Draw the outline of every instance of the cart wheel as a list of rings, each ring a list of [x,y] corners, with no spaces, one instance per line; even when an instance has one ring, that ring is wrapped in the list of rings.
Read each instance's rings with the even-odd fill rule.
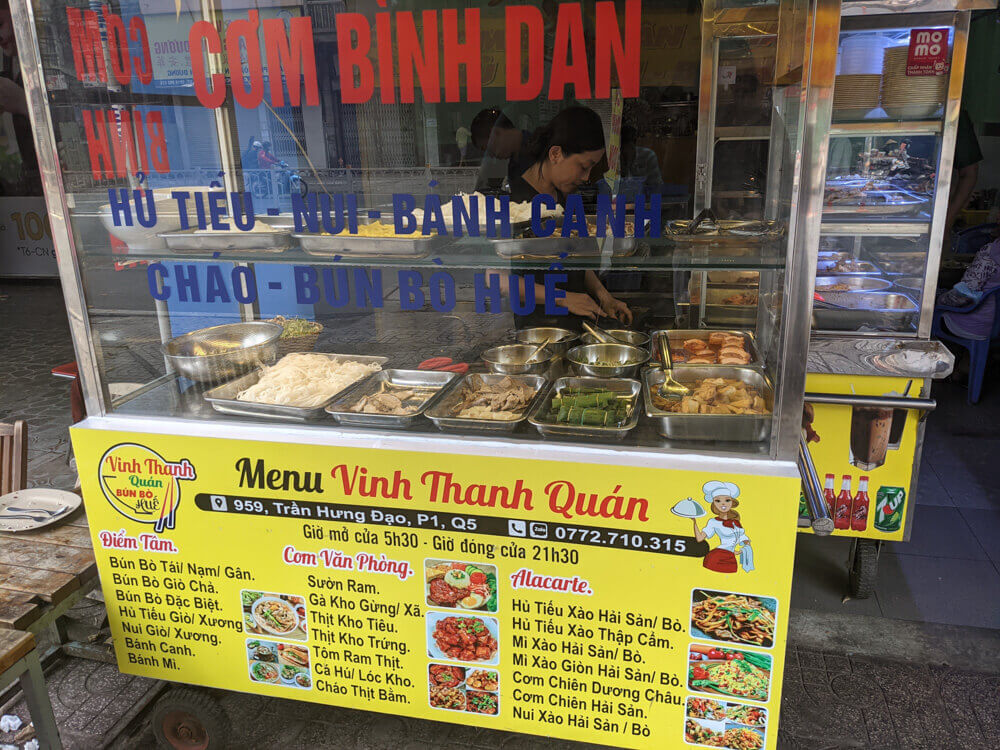
[[[167,750],[219,750],[225,747],[230,735],[230,723],[229,718],[216,699],[207,692],[188,688],[172,688],[156,703],[152,716],[152,728],[159,746]]]
[[[864,539],[855,539],[849,572],[849,591],[852,598],[861,599],[869,598],[875,590],[878,566],[878,550],[876,541]]]

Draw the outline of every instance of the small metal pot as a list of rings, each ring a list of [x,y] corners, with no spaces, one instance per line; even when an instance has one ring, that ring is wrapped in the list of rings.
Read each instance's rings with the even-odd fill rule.
[[[529,364],[525,363],[526,359],[537,349],[537,345],[519,344],[497,346],[482,353],[482,359],[493,372],[510,375],[541,374],[547,371],[555,355],[547,348],[540,353],[536,360]]]
[[[648,346],[650,339],[649,335],[641,332],[619,329],[608,329],[603,332],[608,334],[622,343],[641,348]],[[581,342],[585,345],[603,343],[590,333],[586,333],[581,336]]]
[[[516,334],[517,341],[522,344],[539,345],[551,336],[554,340],[548,345],[543,353],[551,352],[556,356],[564,356],[568,350],[578,342],[580,335],[571,330],[553,327],[535,327],[518,330]]]
[[[284,328],[280,325],[258,321],[220,325],[198,330],[173,338],[161,346],[163,354],[177,372],[193,381],[208,383],[216,383],[227,380],[250,370],[259,365],[273,362],[276,358],[277,342]]]
[[[578,373],[598,377],[634,377],[638,370],[650,359],[650,353],[646,350],[623,344],[591,344],[577,347],[569,351],[567,357]],[[614,365],[599,365],[595,362],[618,362]]]

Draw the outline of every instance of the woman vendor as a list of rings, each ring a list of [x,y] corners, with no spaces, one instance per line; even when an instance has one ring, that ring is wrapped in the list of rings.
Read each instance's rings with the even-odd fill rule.
[[[706,523],[704,530],[700,529],[696,520],[693,521],[695,538],[699,543],[713,537],[718,537],[719,545],[706,554],[702,564],[707,569],[723,573],[734,573],[738,571],[740,562],[746,571],[753,570],[752,555],[750,548],[750,542],[740,522],[740,514],[733,509],[739,505],[738,497],[740,493],[739,487],[732,482],[710,481],[703,486],[704,499],[715,516]],[[741,546],[738,564],[736,546]]]
[[[591,172],[604,156],[605,146],[603,125],[597,112],[582,106],[572,106],[558,113],[549,124],[535,130],[525,148],[529,167],[511,180],[511,202],[529,202],[538,194],[552,195],[561,205],[568,196],[589,180]],[[566,280],[555,285],[566,294],[554,304],[568,309],[570,315],[552,316],[545,314],[544,268],[529,271],[511,271],[518,276],[532,275],[534,279],[535,311],[528,315],[516,315],[516,327],[549,326],[579,329],[583,318],[595,320],[604,315],[630,325],[633,316],[627,305],[610,294],[593,270],[558,270],[550,272],[565,275]],[[501,286],[509,296],[512,290],[509,279]]]

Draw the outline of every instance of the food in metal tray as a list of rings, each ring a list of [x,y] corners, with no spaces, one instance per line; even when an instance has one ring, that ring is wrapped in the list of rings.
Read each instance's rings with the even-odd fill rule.
[[[424,403],[440,389],[403,386],[396,386],[383,381],[376,393],[361,396],[348,410],[356,413],[404,416],[416,413]]]
[[[757,293],[745,292],[727,296],[722,300],[723,304],[729,305],[750,306],[756,306],[758,303],[758,297]]]
[[[452,409],[452,413],[461,418],[494,420],[499,421],[519,419],[532,400],[536,392],[532,387],[520,383],[507,377],[495,384],[487,384],[479,376],[472,376],[464,383],[460,396],[460,400]]]
[[[834,284],[818,285],[814,288],[819,292],[847,292],[851,290],[851,286],[844,283],[836,283]]]
[[[635,402],[635,396],[609,390],[565,388],[552,398],[545,421],[556,423],[588,426],[611,427],[620,427],[627,422]]]
[[[415,232],[410,234],[397,234],[393,225],[377,221],[366,224],[359,224],[356,232],[351,232],[346,228],[334,235],[340,237],[394,238],[417,239],[433,235],[424,235],[419,232]],[[321,234],[329,236],[328,231]]]
[[[751,360],[751,355],[746,349],[746,341],[744,336],[720,332],[713,332],[709,336],[707,341],[702,339],[688,339],[684,341],[681,348],[671,348],[671,356],[675,364],[710,364],[741,365],[748,364]]]
[[[769,413],[766,404],[760,392],[737,379],[714,378],[705,378],[694,382],[691,394],[680,399],[667,399],[659,395],[658,391],[651,392],[654,406],[663,411],[685,414],[716,414],[737,415],[746,414],[757,415]]]
[[[258,382],[237,394],[237,400],[244,401],[307,408],[320,406],[348,386],[366,376],[381,369],[380,364],[355,362],[348,359],[338,360],[319,354],[293,353],[285,356],[274,365],[264,368]]]
[[[862,273],[875,272],[876,268],[872,264],[865,261],[861,261],[854,259],[847,259],[836,262],[830,271],[842,273]]]
[[[283,331],[280,337],[281,340],[316,335],[324,329],[321,323],[300,318],[286,318],[280,315],[266,321],[283,327]]]

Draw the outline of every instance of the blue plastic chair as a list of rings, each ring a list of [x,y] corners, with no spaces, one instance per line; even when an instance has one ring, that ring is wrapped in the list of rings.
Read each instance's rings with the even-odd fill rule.
[[[1000,287],[985,294],[977,305],[970,307],[957,307],[939,304],[935,308],[932,326],[932,335],[940,339],[952,342],[961,346],[970,352],[970,363],[968,387],[968,402],[973,405],[979,402],[991,345],[1000,337]],[[968,339],[955,335],[943,327],[941,317],[944,312],[968,313],[983,305],[990,298],[995,299],[994,316],[989,338],[981,340]]]
[[[997,223],[986,223],[965,228],[954,233],[950,251],[957,254],[973,254],[979,251],[983,246],[996,238]]]

